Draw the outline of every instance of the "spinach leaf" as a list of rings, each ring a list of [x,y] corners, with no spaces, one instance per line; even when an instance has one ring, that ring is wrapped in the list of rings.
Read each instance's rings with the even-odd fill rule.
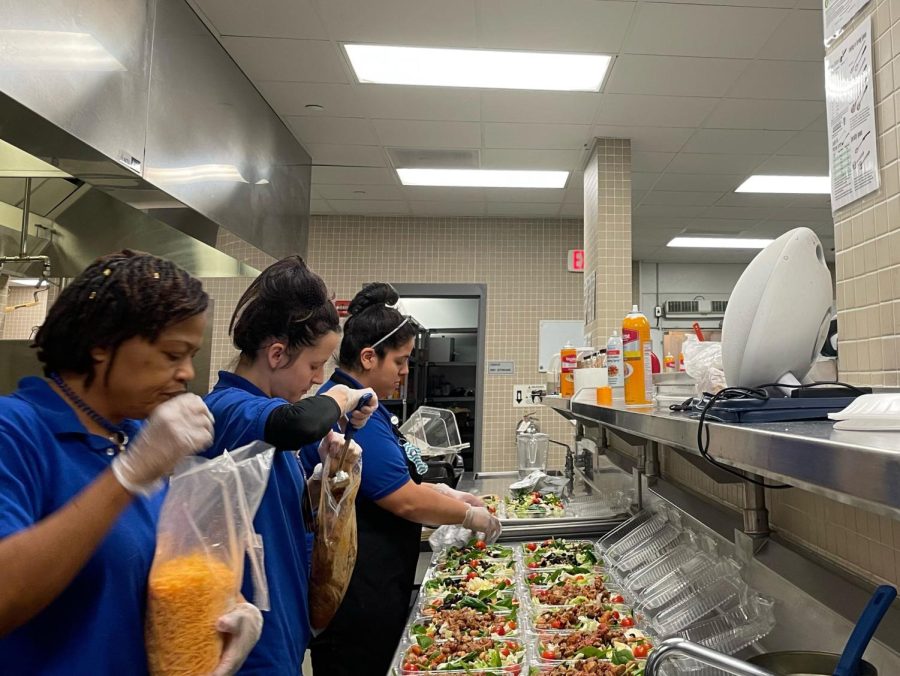
[[[422,635],[419,635],[415,638],[418,644],[421,648],[426,649],[430,647],[434,643],[434,639],[430,637]]]

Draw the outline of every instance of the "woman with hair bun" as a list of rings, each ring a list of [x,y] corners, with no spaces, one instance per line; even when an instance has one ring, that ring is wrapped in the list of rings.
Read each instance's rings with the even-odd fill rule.
[[[303,521],[312,514],[307,481],[296,453],[303,445],[312,443],[316,464],[328,454],[337,455],[343,446],[343,436],[331,430],[345,415],[355,427],[362,427],[377,407],[377,397],[357,411],[363,396],[373,391],[340,386],[320,395],[301,399],[312,386],[324,383],[324,367],[337,348],[340,337],[339,317],[324,282],[297,256],[286,257],[265,269],[252,283],[237,304],[228,329],[241,356],[233,372],[220,371],[218,383],[205,400],[215,418],[215,444],[206,455],[213,456],[261,439],[277,448],[269,483],[254,521],[255,529],[263,537],[265,569],[270,590],[271,610],[266,613],[261,637],[239,673],[293,676],[299,675],[310,632],[308,614],[309,554],[311,533]],[[253,587],[250,570],[245,570],[243,593],[249,595]],[[351,441],[355,454],[360,449]]]
[[[362,478],[357,500],[358,546],[357,563],[344,599],[329,627],[311,642],[313,672],[330,676],[382,676],[386,673],[407,618],[419,551],[422,524],[460,524],[492,541],[500,535],[500,521],[490,515],[479,498],[443,485],[422,484],[414,459],[415,450],[408,446],[385,408],[377,408],[367,426],[354,437],[363,449]],[[342,339],[337,370],[319,392],[346,386],[360,392],[369,387],[381,398],[388,397],[407,373],[416,331],[410,317],[404,317],[395,307],[400,297],[390,284],[374,283],[366,285],[351,301]],[[316,448],[308,445],[300,454],[308,469],[317,462]]]

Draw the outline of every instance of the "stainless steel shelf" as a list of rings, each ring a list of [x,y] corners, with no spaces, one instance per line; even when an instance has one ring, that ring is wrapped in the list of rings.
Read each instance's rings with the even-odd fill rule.
[[[748,424],[728,424],[710,423],[709,452],[718,461],[774,481],[782,482],[849,504],[894,518],[900,517],[900,433],[868,433],[835,431],[829,421]],[[698,422],[685,414],[646,408],[608,407],[570,401],[559,397],[546,397],[543,403],[567,418],[593,422],[608,428],[677,448],[698,456],[697,442]]]

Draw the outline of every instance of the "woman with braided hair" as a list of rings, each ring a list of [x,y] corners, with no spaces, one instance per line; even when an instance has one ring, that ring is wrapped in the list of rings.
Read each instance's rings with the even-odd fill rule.
[[[0,398],[0,669],[9,674],[110,675],[148,673],[143,629],[148,578],[155,549],[156,527],[163,497],[159,487],[178,461],[212,444],[213,419],[202,399],[185,391],[194,374],[192,360],[202,341],[208,298],[200,282],[167,260],[127,250],[98,259],[62,290],[34,341],[46,378],[25,377],[13,394]],[[234,674],[258,636],[262,619],[257,608],[243,602],[218,620],[217,628],[226,634],[225,648],[215,675]]]
[[[278,448],[267,488],[253,523],[265,543],[265,573],[272,593],[261,638],[248,657],[241,674],[298,676],[311,632],[307,613],[312,528],[304,523],[303,513],[311,523],[310,493],[296,451],[312,442],[318,463],[326,454],[339,455],[344,437],[330,429],[347,416],[355,427],[362,427],[378,406],[373,391],[339,386],[317,396],[303,398],[312,386],[323,384],[325,366],[337,348],[340,338],[339,316],[324,282],[297,256],[290,256],[269,266],[254,280],[236,306],[229,329],[240,355],[235,371],[220,371],[218,383],[205,400],[215,418],[215,444],[206,455],[215,455],[260,439]],[[245,573],[244,590],[253,589],[249,571]],[[357,410],[365,394],[373,398]],[[355,454],[360,450],[351,442]]]

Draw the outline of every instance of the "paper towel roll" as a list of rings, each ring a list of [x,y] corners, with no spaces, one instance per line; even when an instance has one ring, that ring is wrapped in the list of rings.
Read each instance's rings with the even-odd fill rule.
[[[574,380],[575,400],[592,403],[596,403],[596,388],[600,387],[604,387],[608,385],[608,373],[606,368],[584,368],[574,370]]]

